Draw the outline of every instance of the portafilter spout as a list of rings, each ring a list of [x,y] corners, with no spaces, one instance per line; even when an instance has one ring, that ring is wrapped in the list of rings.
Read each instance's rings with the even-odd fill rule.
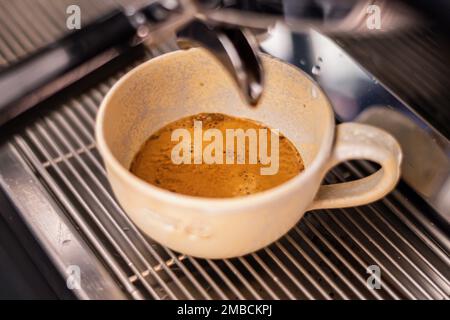
[[[210,22],[208,16],[214,10],[197,0],[179,0],[177,7],[171,8],[164,7],[163,2],[157,2],[152,5],[144,7],[141,11],[153,24],[148,31],[148,36],[145,41],[150,44],[166,40],[170,36],[177,35],[180,48],[185,49],[195,46],[200,46],[209,50],[222,64],[234,79],[242,95],[249,105],[256,105],[262,95],[264,78],[262,67],[258,55],[257,43],[253,35],[246,29],[240,28],[240,26],[226,23]]]
[[[180,32],[178,44],[183,49],[199,45],[209,50],[222,64],[232,76],[236,83],[242,95],[249,105],[256,106],[262,94],[264,77],[261,64],[257,52],[257,47],[252,35],[245,30],[237,28],[224,26],[210,26],[200,21],[194,21]]]

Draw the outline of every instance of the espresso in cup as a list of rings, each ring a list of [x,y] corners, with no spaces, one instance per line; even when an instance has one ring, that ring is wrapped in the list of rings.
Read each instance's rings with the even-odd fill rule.
[[[230,116],[218,113],[203,113],[192,116],[186,117],[168,124],[151,135],[134,158],[130,168],[131,172],[145,181],[159,187],[176,193],[199,197],[220,198],[243,196],[267,190],[277,186],[289,180],[300,173],[304,168],[302,158],[292,142],[279,132],[270,129],[263,124],[252,120]]]

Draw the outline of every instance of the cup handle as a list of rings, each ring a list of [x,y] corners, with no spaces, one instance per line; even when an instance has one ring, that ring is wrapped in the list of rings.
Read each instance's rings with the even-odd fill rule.
[[[357,206],[369,203],[377,200],[383,197],[394,188],[399,179],[402,156],[401,148],[395,138],[385,131],[375,127],[358,123],[344,123],[337,126],[335,144],[330,158],[326,167],[325,173],[339,163],[349,160],[362,159],[370,160],[380,164],[381,168],[374,173],[366,177],[353,181],[321,186],[314,200],[308,210]]]

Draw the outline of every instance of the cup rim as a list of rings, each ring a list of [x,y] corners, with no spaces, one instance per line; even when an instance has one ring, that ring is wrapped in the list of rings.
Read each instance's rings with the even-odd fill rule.
[[[189,54],[190,50],[200,50],[194,47],[194,49],[173,51],[151,59],[139,65],[131,70],[115,83],[112,88],[108,91],[101,104],[96,117],[95,133],[96,137],[97,147],[105,163],[123,180],[129,185],[131,185],[140,192],[156,197],[166,202],[173,202],[195,208],[207,209],[211,211],[215,209],[231,209],[235,207],[242,207],[243,204],[250,206],[266,202],[270,202],[284,194],[297,188],[323,167],[327,161],[331,152],[335,131],[335,122],[331,104],[328,97],[312,78],[302,70],[291,64],[282,60],[264,53],[259,54],[287,65],[291,68],[300,73],[316,86],[316,90],[320,91],[324,99],[328,113],[328,120],[330,124],[321,144],[321,148],[308,167],[306,167],[301,173],[287,181],[275,187],[252,194],[237,197],[221,198],[213,198],[192,196],[173,192],[167,190],[153,185],[145,181],[134,175],[118,161],[109,148],[104,135],[104,118],[114,94],[121,88],[123,84],[147,67],[148,65],[156,63],[163,59],[171,58],[175,55]]]

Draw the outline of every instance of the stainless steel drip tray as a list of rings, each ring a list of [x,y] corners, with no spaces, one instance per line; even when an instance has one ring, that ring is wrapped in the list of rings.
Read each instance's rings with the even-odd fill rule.
[[[113,197],[94,140],[94,121],[99,104],[108,90],[126,70],[93,86],[82,93],[65,99],[62,103],[32,112],[25,121],[16,123],[13,133],[3,136],[0,148],[0,185],[33,234],[64,277],[70,280],[79,272],[81,280],[79,289],[72,281],[68,281],[76,295],[83,299],[149,298],[154,299],[305,299],[448,299],[450,295],[450,238],[431,218],[430,210],[416,194],[410,195],[407,187],[400,186],[384,199],[368,206],[348,209],[328,210],[307,213],[300,223],[281,239],[267,248],[240,258],[224,260],[195,259],[169,250],[142,235],[130,221]],[[65,9],[67,4],[78,3],[91,18],[107,10],[110,1],[66,0],[46,3],[42,0],[28,2],[27,9],[21,1],[8,4],[7,10],[0,10],[1,39],[0,44],[0,65],[8,65],[58,37],[65,28]],[[373,169],[369,163],[351,162],[340,166],[327,176],[327,182],[342,181],[365,175]],[[372,289],[369,271],[369,266],[378,266],[381,274],[381,289]],[[152,55],[158,54],[171,48],[153,49]],[[20,22],[20,28],[13,27]]]
[[[138,231],[114,199],[94,139],[94,123],[97,109],[106,92],[123,73],[123,71],[84,92],[44,111],[5,138],[0,151],[0,184],[30,229],[62,274],[68,277],[79,271],[81,276],[81,287],[73,291],[80,298],[233,299],[396,299],[404,298],[448,299],[450,295],[450,259],[448,253],[448,236],[434,224],[421,206],[398,189],[382,200],[371,205],[357,208],[310,212],[284,237],[270,246],[253,254],[234,259],[222,260],[195,259],[172,251],[147,238]],[[327,182],[348,180],[365,175],[373,169],[370,164],[363,162],[352,162],[340,166],[327,176]],[[379,266],[382,282],[380,290],[368,286],[369,266]],[[154,55],[162,52],[155,49]]]

